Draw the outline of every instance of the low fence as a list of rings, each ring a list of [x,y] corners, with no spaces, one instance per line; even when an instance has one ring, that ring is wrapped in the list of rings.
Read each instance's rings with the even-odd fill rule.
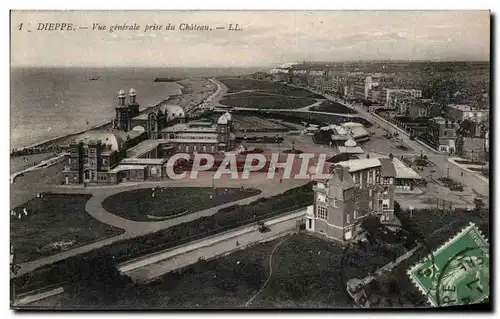
[[[302,208],[274,218],[268,219],[263,221],[268,230],[264,231],[256,224],[248,225],[212,236],[193,241],[183,245],[168,249],[146,256],[129,261],[118,265],[118,270],[122,273],[130,277],[136,282],[146,282],[151,281],[169,272],[177,270],[194,264],[201,260],[206,260],[211,259],[228,254],[236,250],[240,250],[257,243],[272,240],[298,230],[304,217],[306,212],[306,208]]]

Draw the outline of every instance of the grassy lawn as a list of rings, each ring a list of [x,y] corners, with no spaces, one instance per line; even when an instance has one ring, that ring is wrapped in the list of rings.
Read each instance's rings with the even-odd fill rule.
[[[278,90],[280,89],[285,85],[281,84],[262,81],[253,79],[233,78],[221,78],[217,79],[224,84],[228,88],[228,92],[234,92],[244,90]]]
[[[251,90],[262,91],[266,93],[270,93],[277,94],[285,96],[304,97],[321,99],[325,98],[322,96],[300,88],[296,88],[283,84],[278,83],[274,83],[252,79],[234,78],[222,78],[218,80],[227,86],[228,90],[228,93],[232,93],[245,90]],[[241,94],[247,94],[246,92]]]
[[[456,209],[450,212],[445,212],[441,210],[431,209],[432,208],[415,210],[410,218],[409,211],[402,211],[395,207],[395,214],[397,214],[404,227],[413,229],[423,235],[431,248],[437,248],[465,227],[471,222],[476,224],[481,230],[486,237],[489,237],[489,213],[488,209],[480,213],[473,211],[468,211],[464,209]]]
[[[468,169],[476,172],[479,172],[486,177],[488,177],[489,179],[490,171],[489,169],[485,169],[479,168],[468,167]]]
[[[352,308],[353,302],[347,293],[342,278],[342,274],[348,266],[352,270],[361,270],[360,277],[368,273],[366,258],[362,264],[357,260],[342,269],[342,257],[345,253],[344,248],[337,244],[314,236],[301,233],[253,246],[213,260],[201,261],[184,269],[167,274],[152,283],[141,285],[135,285],[111,271],[105,276],[107,283],[103,283],[97,280],[82,282],[53,301],[43,301],[37,305],[52,305],[56,303],[58,307],[91,307],[97,305],[108,308],[157,308],[161,309],[174,308],[243,308],[250,299],[260,290],[248,307],[253,308]],[[413,293],[418,292],[405,278],[407,273],[400,273],[398,280],[408,282],[407,288]],[[269,274],[270,255],[273,251],[272,266],[272,276],[263,288]],[[378,260],[384,265],[389,259],[382,256],[367,256]],[[376,287],[369,288],[375,291]]]
[[[178,308],[241,308],[262,287],[269,274],[269,257],[276,245],[285,238],[281,238],[270,242],[264,243],[212,260],[199,262],[180,271],[170,273],[149,284],[136,286],[130,283],[121,283],[117,285],[109,285],[107,291],[98,286],[77,288],[57,298],[57,304],[62,307],[91,306],[97,305],[113,308],[117,307]],[[288,308],[292,307],[319,308],[352,307],[351,301],[339,279],[342,247],[315,237],[303,235],[293,235],[279,246],[273,256],[273,275],[263,290],[253,301],[250,307],[267,308]]]
[[[116,194],[109,197],[103,202],[103,207],[108,211],[119,216],[132,220],[141,221],[150,221],[159,218],[167,219],[170,216],[186,213],[187,214],[203,210],[246,198],[259,194],[261,190],[250,188],[245,189],[237,188],[204,188],[181,187],[177,188],[159,188],[153,191],[152,189],[143,189],[128,191]]]
[[[270,121],[264,118],[253,116],[242,116],[233,116],[233,126],[235,131],[253,132],[268,131],[288,131],[288,127],[276,122]]]
[[[322,102],[321,105],[317,106],[318,107],[313,107],[312,111],[316,111],[334,113],[352,114],[356,114],[356,111],[353,110],[339,103],[327,100],[327,101]]]
[[[16,259],[18,263],[29,261],[52,255],[56,253],[110,237],[121,234],[123,230],[101,223],[89,215],[85,210],[85,205],[92,195],[45,194],[42,198],[35,198],[13,209],[16,214],[10,218],[10,233],[11,243],[14,247]],[[28,214],[23,213],[25,207]]]
[[[223,98],[220,102],[222,104],[235,107],[255,108],[264,109],[292,109],[304,107],[315,103],[316,100],[309,98],[293,98],[284,96],[272,95],[266,95],[250,93],[245,96],[236,95]]]
[[[247,205],[233,205],[221,210],[212,216],[202,217],[192,221],[184,223],[150,234],[136,238],[124,240],[53,264],[36,270],[31,274],[27,274],[15,279],[18,290],[32,290],[46,285],[64,282],[74,282],[82,280],[93,274],[88,271],[91,267],[116,269],[115,264],[161,250],[173,247],[231,229],[284,213],[285,212],[312,204],[313,198],[312,184],[310,183],[269,198],[262,198]]]

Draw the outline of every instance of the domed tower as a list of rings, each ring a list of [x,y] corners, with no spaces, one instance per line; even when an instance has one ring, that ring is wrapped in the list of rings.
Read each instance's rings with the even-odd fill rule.
[[[136,91],[134,88],[130,88],[129,93],[129,102],[128,106],[131,119],[139,115],[139,105],[136,101],[136,95],[137,97]]]
[[[126,94],[124,90],[120,90],[118,93],[118,106],[115,108],[116,112],[114,127],[119,130],[127,131],[131,129],[131,118],[129,113],[129,109],[125,104],[125,102]]]
[[[126,94],[124,90],[122,88],[118,93],[118,102],[119,100],[118,106],[120,107],[124,107],[125,105],[125,100]]]
[[[230,143],[231,143],[230,136],[230,119],[229,121],[227,114],[229,113],[227,113],[220,116],[217,122],[217,134],[219,146],[219,151],[225,151],[229,150],[231,146]]]

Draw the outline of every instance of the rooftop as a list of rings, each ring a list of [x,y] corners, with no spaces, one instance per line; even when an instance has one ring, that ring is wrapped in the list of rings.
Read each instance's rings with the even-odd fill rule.
[[[132,158],[136,158],[158,146],[162,140],[146,140],[127,150],[127,157]]]
[[[147,120],[148,118],[149,113],[145,113],[141,114],[137,116],[132,118],[134,120]]]
[[[214,133],[218,130],[217,129],[214,125],[207,126],[209,125],[198,126],[199,121],[198,123],[197,121],[193,127],[191,122],[188,123],[181,123],[165,128],[160,131],[165,132],[170,132],[175,133],[186,132],[190,132],[194,133],[199,132]]]
[[[109,171],[109,173],[117,173],[122,171],[131,170],[143,170],[147,167],[144,165],[119,165]]]
[[[393,166],[395,170],[395,177],[399,179],[421,179],[422,177],[415,171],[411,168],[406,166],[403,162],[396,158],[394,158],[393,161]]]
[[[169,159],[165,158],[124,158],[120,163],[120,165],[126,165],[124,164],[133,165],[161,165],[165,163]]]
[[[343,167],[347,167],[350,173],[358,171],[375,167],[378,167],[382,165],[378,158],[367,158],[363,159],[356,159],[337,163]]]
[[[461,105],[449,104],[448,107],[450,108],[464,112],[468,111],[481,112],[487,112],[488,110],[479,109],[468,105]]]
[[[127,140],[127,136],[131,139],[135,138],[142,134],[142,132],[135,131],[125,132],[117,130],[90,130],[75,137],[75,141],[81,141],[87,145],[90,141],[100,141],[104,145],[108,145],[109,147],[108,151],[116,151],[121,149],[125,147],[125,141]]]
[[[397,171],[396,173],[394,162],[393,162],[395,159],[392,161],[388,158],[379,158],[379,160],[381,164],[381,172],[380,172],[382,177],[396,177],[397,175]]]
[[[352,146],[345,147],[347,146],[339,146],[338,149],[341,154],[343,153],[356,154],[363,154],[364,152],[362,148],[358,146],[350,147]]]

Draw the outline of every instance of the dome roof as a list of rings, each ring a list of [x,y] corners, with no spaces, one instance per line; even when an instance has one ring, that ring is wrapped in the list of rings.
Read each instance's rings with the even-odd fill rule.
[[[129,93],[129,95],[133,96],[136,95],[136,90],[134,88],[130,88]]]
[[[228,119],[226,115],[227,114],[224,114],[220,116],[217,122],[217,124],[228,124]]]
[[[124,97],[126,94],[124,90],[122,89],[118,92],[118,96],[120,97]]]
[[[144,132],[145,130],[146,129],[142,126],[136,126],[131,130],[139,132]]]
[[[83,141],[86,145],[91,141],[101,141],[102,144],[106,145],[110,145],[113,151],[122,149],[124,146],[124,139],[118,135],[111,132],[104,131],[100,131],[96,130],[97,131],[88,131],[79,136],[77,140]]]
[[[344,145],[347,147],[353,147],[357,146],[357,143],[352,139],[350,139],[346,141]]]
[[[223,115],[225,115],[228,121],[232,121],[232,115],[228,112],[227,112]]]
[[[160,108],[167,116],[167,120],[170,120],[178,118],[183,118],[185,117],[185,113],[184,110],[181,106],[177,105],[167,105],[169,104],[165,105]]]

